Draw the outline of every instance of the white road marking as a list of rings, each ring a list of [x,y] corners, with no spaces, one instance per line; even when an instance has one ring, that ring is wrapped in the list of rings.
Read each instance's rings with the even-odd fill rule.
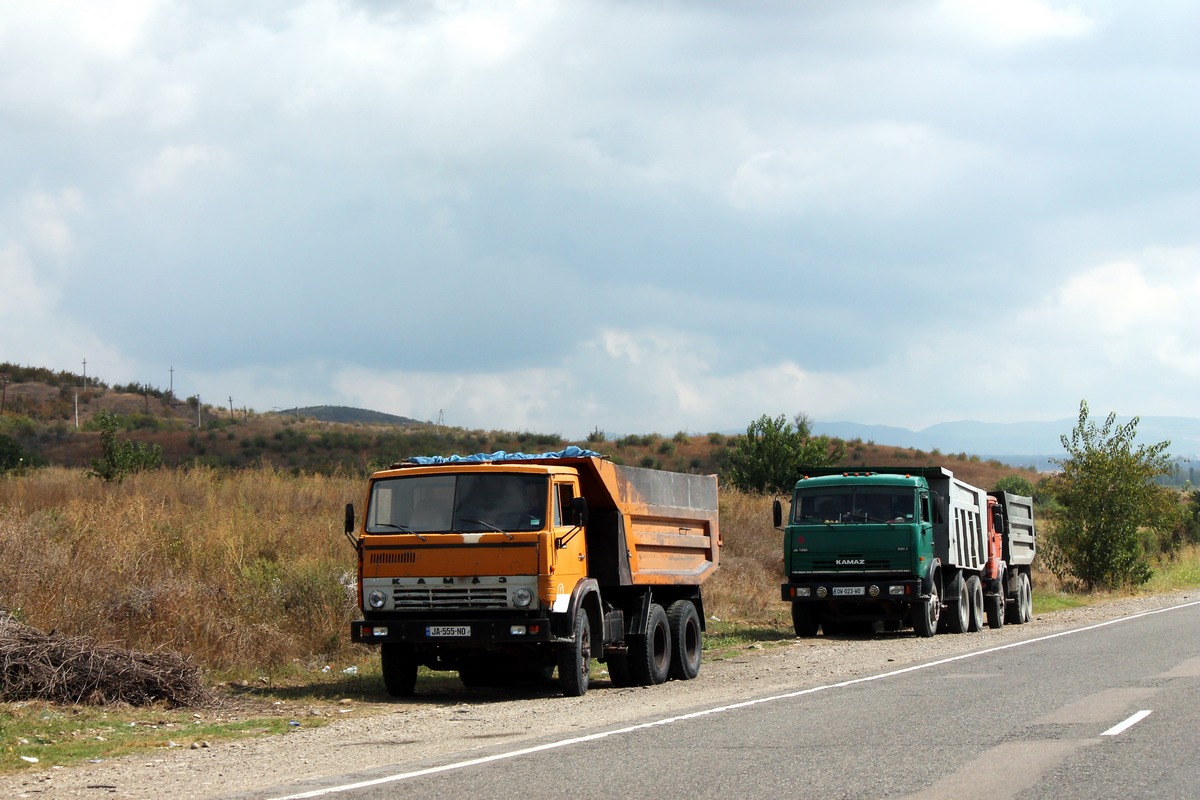
[[[1200,605],[1200,600],[1188,603],[1139,613],[1091,625],[950,657],[874,675],[721,706],[593,734],[554,741],[539,745],[414,771],[391,774],[377,778],[276,797],[270,800],[304,800],[412,779],[553,750],[684,721],[817,693],[886,679],[943,665],[1106,627],[1144,617]],[[1141,717],[1134,718],[1129,724],[1135,724]]]
[[[1144,687],[1119,687],[1104,690],[1081,698],[1033,720],[1032,724],[1037,725],[1058,724],[1062,725],[1095,724],[1106,722],[1131,707],[1150,702],[1159,689]]]
[[[1116,736],[1144,719],[1153,712],[1150,710],[1141,710],[1119,724],[1114,726],[1101,734],[1101,736]]]

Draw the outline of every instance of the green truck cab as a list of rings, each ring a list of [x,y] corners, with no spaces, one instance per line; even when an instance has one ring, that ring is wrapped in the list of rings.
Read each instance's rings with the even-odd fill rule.
[[[923,469],[887,474],[875,468],[867,472],[811,471],[796,484],[786,525],[781,502],[775,501],[775,526],[784,530],[784,567],[786,580],[782,585],[782,599],[791,603],[793,623],[797,636],[814,636],[821,627],[829,635],[851,623],[881,621],[891,629],[910,623],[921,636],[935,633],[941,612],[940,575],[942,560],[938,553],[936,528],[946,528],[944,496],[932,490]]]

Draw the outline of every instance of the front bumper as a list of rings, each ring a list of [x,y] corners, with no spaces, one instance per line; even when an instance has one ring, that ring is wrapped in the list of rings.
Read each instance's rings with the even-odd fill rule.
[[[865,603],[891,601],[896,602],[912,602],[929,596],[922,594],[922,580],[913,578],[897,579],[886,578],[862,580],[844,576],[831,576],[827,579],[789,581],[781,585],[781,599],[790,602],[830,602]]]
[[[351,622],[351,639],[358,644],[400,643],[446,646],[475,646],[500,643],[509,644],[557,641],[552,635],[549,619],[544,617],[504,615],[504,616],[440,618],[377,618],[369,620],[356,620]]]

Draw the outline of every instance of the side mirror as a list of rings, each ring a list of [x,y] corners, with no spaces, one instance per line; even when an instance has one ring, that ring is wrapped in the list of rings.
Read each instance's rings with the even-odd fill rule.
[[[775,528],[781,528],[783,516],[782,511],[782,505],[780,499],[775,499],[773,502],[773,523]]]
[[[344,531],[347,538],[357,551],[361,542],[354,536],[355,524],[354,506],[351,502],[345,505],[344,527]]]
[[[588,506],[586,498],[582,497],[573,497],[571,504],[571,512],[574,525],[581,527],[586,526],[588,521]]]

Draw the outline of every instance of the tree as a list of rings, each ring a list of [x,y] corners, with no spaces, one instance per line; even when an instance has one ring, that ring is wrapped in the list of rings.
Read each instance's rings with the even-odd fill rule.
[[[1035,495],[1035,488],[1031,482],[1022,476],[1012,474],[1004,477],[996,481],[993,488],[996,491],[1004,491],[1013,494],[1031,497]]]
[[[26,461],[24,452],[17,441],[6,435],[0,434],[0,474],[20,469]]]
[[[748,425],[746,433],[738,436],[733,450],[729,456],[729,480],[736,488],[746,491],[789,493],[806,468],[820,467],[834,465],[845,457],[845,448],[842,442],[825,436],[813,437],[811,430],[811,421],[804,413],[794,416],[794,425],[781,414],[775,419],[765,414]]]
[[[1069,436],[1059,437],[1069,457],[1053,460],[1061,469],[1056,497],[1063,507],[1055,531],[1053,568],[1061,575],[1072,575],[1084,583],[1088,590],[1143,584],[1153,575],[1138,531],[1144,526],[1160,536],[1173,528],[1179,507],[1172,491],[1154,483],[1154,479],[1173,470],[1170,456],[1165,453],[1171,442],[1134,446],[1138,416],[1118,427],[1115,414],[1109,414],[1102,428],[1089,421],[1088,404],[1081,400],[1078,423]]]
[[[154,444],[118,439],[117,430],[119,423],[117,415],[107,410],[100,410],[94,418],[93,425],[101,431],[102,456],[99,460],[92,460],[89,476],[98,477],[107,482],[120,482],[129,474],[144,470],[154,469],[161,465],[161,446]]]

